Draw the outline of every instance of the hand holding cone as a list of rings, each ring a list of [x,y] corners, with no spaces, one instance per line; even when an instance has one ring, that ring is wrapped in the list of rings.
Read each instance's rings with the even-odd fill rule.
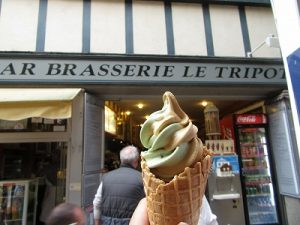
[[[187,167],[183,172],[167,183],[159,179],[155,178],[154,174],[151,173],[144,160],[142,162],[142,167],[143,179],[147,200],[148,216],[151,225],[175,225],[181,222],[185,222],[191,225],[198,224],[199,215],[208,175],[210,170],[211,162],[210,155],[207,155],[202,162],[197,162],[193,168]]]

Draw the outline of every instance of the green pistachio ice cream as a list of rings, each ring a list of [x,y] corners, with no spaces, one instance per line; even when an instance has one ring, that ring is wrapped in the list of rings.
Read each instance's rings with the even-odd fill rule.
[[[156,177],[166,181],[170,181],[176,175],[180,174],[187,167],[192,167],[197,162],[202,160],[204,147],[201,141],[197,136],[197,126],[193,125],[189,118],[180,107],[174,95],[170,92],[164,92],[163,99],[164,104],[162,109],[156,112],[152,113],[142,126],[140,134],[140,138],[143,145],[148,150],[141,153],[142,157],[146,162],[149,169]]]

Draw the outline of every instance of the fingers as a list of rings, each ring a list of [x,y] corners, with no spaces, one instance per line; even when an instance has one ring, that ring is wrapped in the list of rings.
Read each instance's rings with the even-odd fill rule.
[[[149,225],[149,221],[147,211],[147,203],[146,198],[143,198],[139,203],[134,212],[131,218],[129,225]],[[177,224],[180,225],[190,225],[184,222],[181,222]]]

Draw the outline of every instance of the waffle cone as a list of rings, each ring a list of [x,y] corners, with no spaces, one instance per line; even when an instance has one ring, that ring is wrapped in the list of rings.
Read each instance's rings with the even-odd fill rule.
[[[186,167],[183,172],[175,176],[171,181],[167,183],[160,179],[156,178],[154,174],[152,173],[143,159],[141,164],[142,168],[143,181],[147,200],[147,209],[150,225],[176,225],[181,222],[185,222],[191,225],[197,225],[199,220],[200,210],[209,172],[211,165],[211,158],[208,154],[201,162],[197,162],[193,167]]]

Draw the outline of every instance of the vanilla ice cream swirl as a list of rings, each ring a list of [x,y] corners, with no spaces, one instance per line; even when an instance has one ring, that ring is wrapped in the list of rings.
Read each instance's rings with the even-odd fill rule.
[[[197,136],[197,126],[193,125],[186,113],[181,109],[174,95],[170,92],[164,92],[163,99],[164,104],[162,109],[151,114],[142,126],[140,133],[141,144],[149,150],[142,152],[142,156],[153,174],[162,179],[168,181],[183,171],[185,167],[190,167],[202,159],[203,149],[203,145],[201,141]]]

